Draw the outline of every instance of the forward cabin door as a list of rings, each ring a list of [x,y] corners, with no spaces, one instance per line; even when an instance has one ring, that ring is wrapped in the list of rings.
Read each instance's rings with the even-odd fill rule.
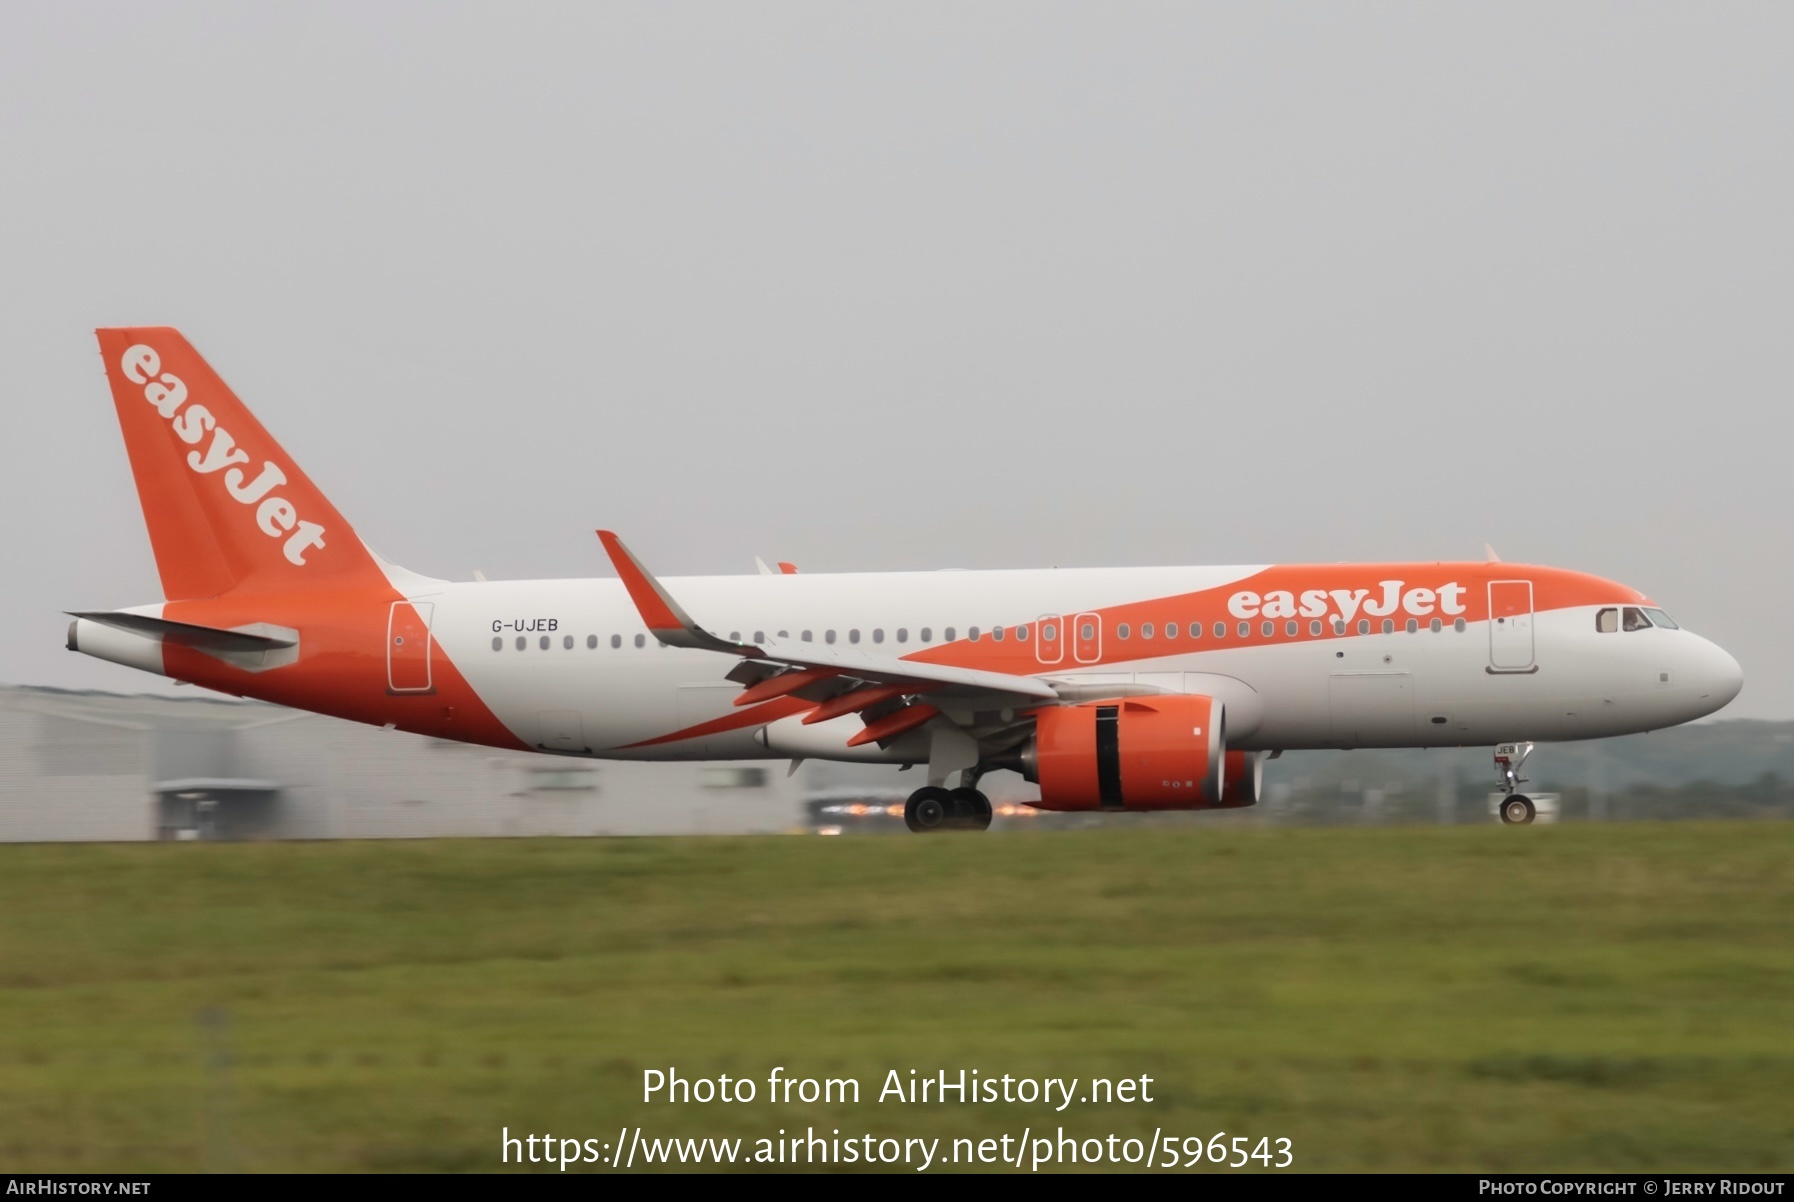
[[[390,606],[386,645],[389,693],[426,693],[432,691],[431,658],[433,603],[397,601]]]
[[[1491,581],[1488,586],[1490,654],[1490,669],[1499,672],[1523,672],[1533,670],[1535,660],[1532,582],[1511,581]]]

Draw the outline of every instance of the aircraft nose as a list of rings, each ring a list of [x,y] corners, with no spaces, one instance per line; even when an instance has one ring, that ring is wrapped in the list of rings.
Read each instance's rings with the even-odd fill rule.
[[[1720,709],[1736,697],[1742,689],[1743,673],[1738,661],[1724,649],[1709,641],[1703,639],[1701,680],[1704,687],[1701,694],[1703,701],[1711,706],[1710,712]]]

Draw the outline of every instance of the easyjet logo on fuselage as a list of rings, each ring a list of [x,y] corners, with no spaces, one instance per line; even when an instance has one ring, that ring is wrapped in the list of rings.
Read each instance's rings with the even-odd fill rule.
[[[1351,621],[1361,610],[1366,616],[1387,617],[1399,610],[1416,617],[1427,617],[1436,613],[1448,616],[1461,615],[1467,610],[1461,599],[1467,590],[1460,584],[1452,582],[1433,587],[1408,587],[1403,579],[1379,581],[1380,592],[1373,598],[1372,589],[1351,589],[1272,590],[1263,593],[1247,590],[1233,593],[1228,600],[1228,610],[1234,617],[1277,619],[1298,617],[1323,618],[1333,614],[1343,621]]]
[[[162,373],[159,353],[149,345],[135,344],[124,350],[119,366],[128,380],[144,387],[144,396],[185,444],[197,446],[210,434],[207,447],[186,454],[186,463],[195,474],[210,475],[223,471],[223,487],[234,500],[247,507],[254,506],[254,524],[270,538],[284,538],[283,553],[288,561],[303,568],[307,549],[325,546],[323,525],[301,519],[295,504],[273,491],[288,481],[279,465],[265,460],[256,476],[249,480],[243,467],[251,459],[203,403],[189,403],[186,383],[171,373]]]

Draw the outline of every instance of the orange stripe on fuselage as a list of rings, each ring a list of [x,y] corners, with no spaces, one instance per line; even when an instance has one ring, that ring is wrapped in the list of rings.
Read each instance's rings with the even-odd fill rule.
[[[976,642],[961,639],[910,653],[903,659],[1021,675],[1057,674],[1202,652],[1356,637],[1359,619],[1371,620],[1371,633],[1379,633],[1385,616],[1401,631],[1412,616],[1424,631],[1432,617],[1439,617],[1448,628],[1458,617],[1472,623],[1488,621],[1488,583],[1493,580],[1531,580],[1534,612],[1600,604],[1651,604],[1634,589],[1594,576],[1561,569],[1479,562],[1457,563],[1279,565],[1212,589],[1088,610],[1102,619],[1101,652],[1095,659],[1077,661],[1067,627],[1075,615],[1067,614],[1056,621],[1061,653],[1055,662],[1043,663],[1037,653],[1040,620],[1005,625],[1005,638],[998,642],[985,627]],[[1390,580],[1403,583],[1398,597],[1415,588],[1437,589],[1452,582],[1462,587],[1462,613],[1442,613],[1436,601],[1431,614],[1411,614],[1399,606],[1390,614],[1367,614],[1363,602],[1382,603]],[[1364,593],[1353,612],[1344,636],[1333,634],[1331,620],[1342,612],[1331,592]],[[1264,598],[1279,591],[1289,593],[1297,608],[1295,616],[1264,617]],[[1256,593],[1261,600],[1248,619],[1238,616],[1228,603],[1241,593]],[[1303,593],[1328,593],[1324,615],[1301,614]],[[1178,637],[1163,638],[1166,623],[1178,624]],[[1202,636],[1192,639],[1188,633],[1191,622],[1201,623]],[[1141,638],[1142,627],[1152,623],[1156,637]],[[1214,637],[1216,623],[1226,625],[1225,637]],[[1310,634],[1310,622],[1321,621],[1321,634]],[[1122,624],[1129,626],[1130,638],[1118,637]],[[1249,623],[1247,636],[1238,635],[1241,621]],[[1028,631],[1025,639],[1015,638],[1018,625]],[[1297,621],[1297,633],[1286,633],[1289,621]],[[1264,622],[1273,622],[1273,634],[1264,634]]]

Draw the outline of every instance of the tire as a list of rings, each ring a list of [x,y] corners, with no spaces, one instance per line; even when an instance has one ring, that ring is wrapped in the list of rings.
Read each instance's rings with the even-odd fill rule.
[[[930,833],[948,828],[951,823],[955,809],[953,797],[946,789],[930,786],[918,790],[907,799],[905,806],[905,821],[910,831],[918,833]]]
[[[991,803],[985,795],[973,788],[959,788],[951,792],[955,825],[960,829],[984,831],[990,827],[993,813]]]
[[[1514,794],[1503,800],[1500,806],[1500,816],[1504,824],[1513,825],[1531,824],[1536,816],[1536,808],[1530,799],[1522,795]]]

